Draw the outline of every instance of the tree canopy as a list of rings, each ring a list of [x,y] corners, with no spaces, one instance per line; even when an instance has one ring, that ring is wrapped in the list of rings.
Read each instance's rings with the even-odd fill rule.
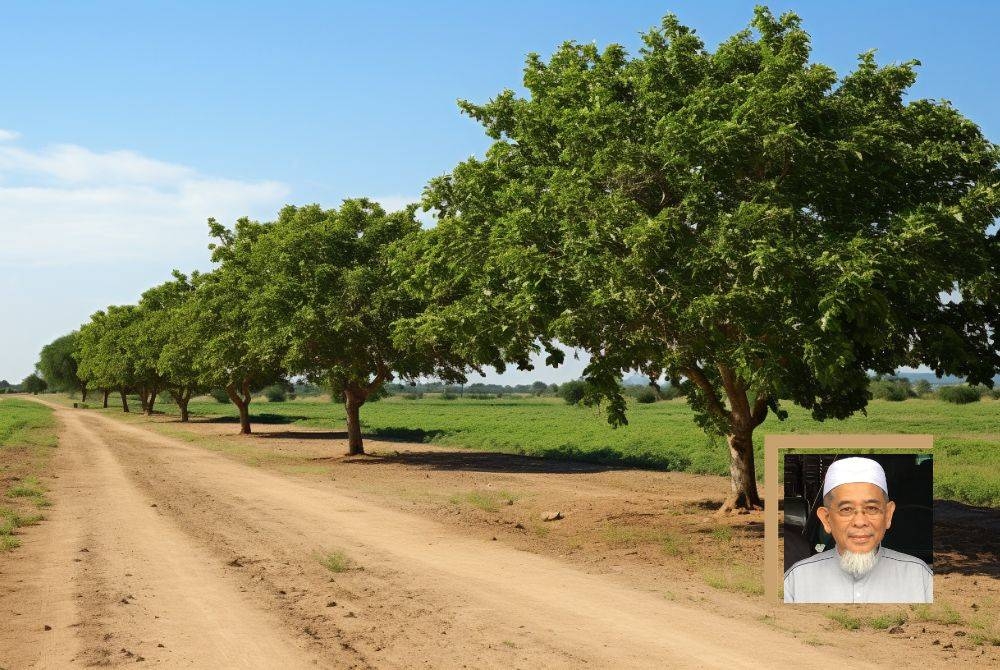
[[[86,401],[87,384],[85,379],[81,379],[78,374],[78,362],[75,355],[79,335],[79,331],[73,331],[44,346],[41,350],[36,367],[41,376],[46,382],[50,390],[62,391],[79,390],[83,393],[82,401]]]
[[[360,407],[387,382],[399,376],[410,380],[430,373],[447,380],[465,382],[463,361],[452,357],[441,344],[418,348],[405,338],[393,338],[398,321],[421,313],[425,307],[391,271],[395,252],[415,242],[422,229],[414,217],[415,206],[390,214],[375,202],[363,198],[346,200],[339,209],[324,210],[317,205],[283,208],[276,221],[260,229],[245,227],[236,231],[231,244],[238,248],[241,236],[256,236],[244,270],[255,277],[262,278],[245,303],[250,313],[248,340],[256,356],[281,356],[281,366],[292,373],[305,375],[313,381],[328,384],[346,405],[350,454],[363,453],[359,414]]]
[[[753,464],[752,431],[786,399],[809,409],[817,420],[848,417],[869,402],[867,370],[891,374],[898,366],[925,364],[937,372],[988,384],[1000,366],[997,348],[999,239],[989,229],[1000,209],[1000,151],[946,100],[905,100],[919,63],[878,65],[873,52],[860,55],[856,69],[840,78],[829,66],[809,62],[810,41],[797,16],[757,8],[750,26],[709,51],[696,33],[671,16],[645,35],[639,55],[630,58],[623,47],[564,43],[547,62],[531,53],[524,71],[525,98],[506,90],[484,105],[460,101],[461,110],[481,122],[494,142],[482,159],[471,158],[428,186],[424,202],[440,220],[413,282],[439,305],[412,324],[409,332],[428,341],[445,336],[461,339],[471,360],[524,362],[533,347],[557,340],[591,354],[585,378],[605,396],[611,422],[627,421],[618,379],[629,369],[678,383],[707,431],[728,436],[733,486],[724,508],[760,506]]]

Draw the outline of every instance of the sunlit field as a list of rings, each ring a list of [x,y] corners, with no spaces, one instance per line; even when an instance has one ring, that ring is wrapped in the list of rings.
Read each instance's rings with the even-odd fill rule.
[[[509,397],[489,400],[451,399],[428,394],[418,400],[397,396],[364,405],[361,415],[366,436],[460,447],[702,473],[728,475],[728,455],[723,438],[709,438],[693,423],[691,411],[682,400],[645,404],[629,403],[629,425],[615,430],[607,424],[603,409],[572,406],[552,397]],[[925,433],[935,435],[935,496],[979,505],[1000,506],[1000,401],[986,399],[977,403],[957,405],[933,399],[913,399],[902,402],[872,400],[866,416],[859,415],[843,421],[815,422],[807,411],[788,404],[789,417],[784,423],[771,416],[755,433],[759,478],[763,478],[763,442],[765,433]],[[303,398],[287,402],[268,402],[263,397],[251,403],[251,414],[256,422],[283,423],[335,429],[344,427],[344,408],[323,397]],[[236,421],[236,408],[204,397],[191,401],[192,416]],[[176,414],[176,407],[167,400],[157,405],[158,410]]]

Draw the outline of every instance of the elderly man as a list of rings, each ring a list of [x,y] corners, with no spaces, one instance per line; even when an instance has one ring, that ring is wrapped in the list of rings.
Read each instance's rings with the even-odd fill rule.
[[[852,457],[835,461],[827,471],[823,486],[824,506],[817,510],[817,514],[827,532],[833,536],[836,547],[797,562],[784,575],[784,600],[790,603],[932,603],[932,573],[929,567],[918,558],[883,547],[881,542],[892,521],[895,505],[888,497],[885,472],[878,462],[867,458]]]

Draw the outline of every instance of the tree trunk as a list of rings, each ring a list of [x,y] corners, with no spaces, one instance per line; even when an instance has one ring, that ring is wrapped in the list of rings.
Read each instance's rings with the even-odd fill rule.
[[[139,387],[137,390],[141,406],[141,411],[146,414],[147,411],[148,393],[145,387]]]
[[[88,391],[87,386],[85,383],[81,388],[81,402],[85,403],[87,399]]]
[[[120,392],[122,404],[123,412],[129,413],[129,408],[126,392],[123,388]]]
[[[359,410],[365,399],[363,395],[357,391],[348,389],[344,391],[347,424],[348,440],[348,455],[360,455],[364,454],[364,450],[361,431]]]
[[[109,389],[104,389],[103,392],[103,408],[108,408],[108,403],[109,399],[110,391]]]
[[[146,409],[146,414],[152,416],[154,411],[155,401],[157,394],[157,390],[154,388],[150,393],[148,397]]]
[[[249,386],[249,382],[244,381],[242,385],[242,395],[237,391],[236,384],[229,384],[226,388],[227,394],[239,410],[240,426],[240,434],[245,435],[251,434],[251,427],[248,408],[251,400]]]
[[[179,408],[181,417],[181,422],[188,422],[189,420],[188,404],[192,394],[190,390],[186,391],[181,391],[173,396]]]
[[[763,504],[759,496],[756,482],[752,436],[752,429],[734,430],[727,438],[730,454],[731,492],[718,513],[723,514],[738,510],[763,510]]]

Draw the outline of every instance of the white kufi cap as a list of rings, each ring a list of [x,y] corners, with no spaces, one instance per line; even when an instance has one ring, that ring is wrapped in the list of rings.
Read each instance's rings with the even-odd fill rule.
[[[885,472],[880,464],[876,461],[868,458],[856,457],[850,457],[835,461],[829,467],[825,476],[823,492],[824,497],[834,488],[842,484],[851,483],[870,483],[879,486],[888,498],[888,492]]]

